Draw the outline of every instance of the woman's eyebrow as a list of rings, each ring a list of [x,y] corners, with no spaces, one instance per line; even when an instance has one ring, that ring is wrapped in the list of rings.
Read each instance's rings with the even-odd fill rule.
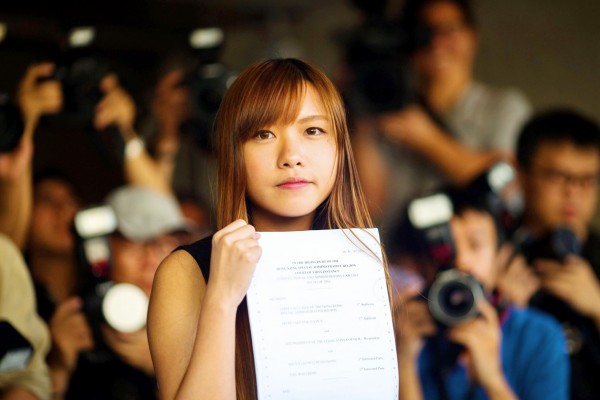
[[[304,123],[311,122],[315,120],[323,120],[327,122],[329,121],[329,118],[325,115],[310,115],[298,119],[296,122],[299,123]]]

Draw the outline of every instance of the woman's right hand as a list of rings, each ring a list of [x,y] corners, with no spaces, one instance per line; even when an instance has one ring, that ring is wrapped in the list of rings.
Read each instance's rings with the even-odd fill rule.
[[[207,286],[207,295],[216,295],[236,308],[242,301],[248,289],[258,261],[263,253],[258,241],[260,235],[253,226],[241,219],[233,222],[214,234],[212,241],[212,250],[210,270],[210,276]]]

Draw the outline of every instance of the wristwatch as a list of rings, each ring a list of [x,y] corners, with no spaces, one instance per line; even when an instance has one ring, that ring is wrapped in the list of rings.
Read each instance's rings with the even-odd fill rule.
[[[134,137],[126,142],[124,149],[125,158],[134,158],[139,156],[143,151],[145,147],[144,142],[138,137]]]

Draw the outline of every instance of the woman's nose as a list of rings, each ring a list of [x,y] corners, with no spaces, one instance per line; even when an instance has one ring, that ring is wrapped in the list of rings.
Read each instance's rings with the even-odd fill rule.
[[[279,165],[284,168],[289,168],[303,165],[302,148],[301,140],[297,139],[292,135],[284,135],[280,142],[279,159]]]

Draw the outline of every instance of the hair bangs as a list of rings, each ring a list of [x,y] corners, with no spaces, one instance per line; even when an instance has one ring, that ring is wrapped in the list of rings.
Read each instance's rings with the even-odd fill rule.
[[[292,123],[299,114],[308,83],[305,76],[296,68],[289,67],[266,71],[258,76],[252,85],[252,89],[248,94],[246,103],[254,106],[240,110],[239,137],[241,141],[247,140],[259,130],[277,124],[287,125]]]

